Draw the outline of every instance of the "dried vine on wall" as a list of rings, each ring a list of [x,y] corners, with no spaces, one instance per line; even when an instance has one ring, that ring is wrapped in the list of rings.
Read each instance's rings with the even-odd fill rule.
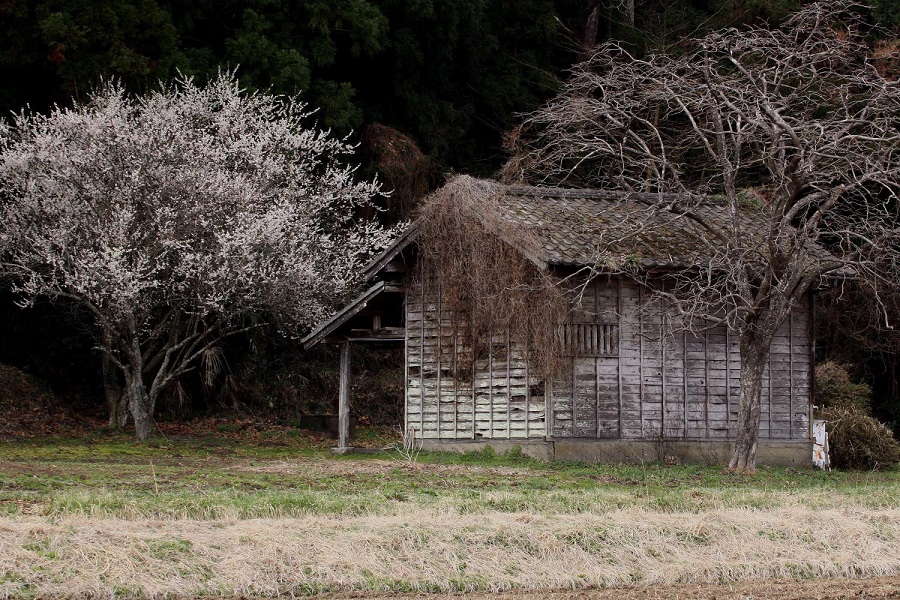
[[[428,198],[420,209],[418,222],[421,229],[419,282],[429,290],[440,290],[442,310],[453,319],[454,330],[460,332],[469,361],[455,366],[455,377],[471,378],[472,362],[485,357],[493,341],[510,339],[523,341],[529,364],[534,373],[548,378],[559,369],[563,356],[558,330],[571,305],[560,280],[527,258],[526,251],[540,247],[536,234],[504,219],[500,206],[504,186],[459,175]]]

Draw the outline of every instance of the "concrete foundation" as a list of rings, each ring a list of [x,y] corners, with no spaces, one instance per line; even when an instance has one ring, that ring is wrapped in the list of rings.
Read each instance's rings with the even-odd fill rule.
[[[423,443],[423,449],[432,450],[465,452],[478,451],[490,445],[498,454],[519,448],[523,455],[546,461],[573,461],[590,463],[633,464],[656,462],[720,465],[728,464],[734,445],[727,441],[691,440],[608,440],[586,439],[458,441],[425,439]],[[757,451],[757,464],[775,466],[812,467],[812,440],[794,441],[760,440]]]

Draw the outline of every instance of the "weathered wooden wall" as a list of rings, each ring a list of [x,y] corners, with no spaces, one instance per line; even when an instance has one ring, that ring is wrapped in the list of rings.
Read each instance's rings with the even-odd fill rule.
[[[737,335],[721,327],[698,334],[669,332],[667,311],[647,306],[645,295],[637,285],[626,280],[596,280],[585,288],[565,334],[579,351],[563,374],[546,383],[528,370],[519,341],[498,335],[478,360],[471,361],[471,348],[436,294],[426,294],[421,287],[411,289],[406,298],[407,364],[406,423],[419,437],[435,439],[609,438],[616,439],[730,439],[738,410],[740,361]],[[775,340],[763,383],[761,439],[808,439],[811,383],[811,313],[806,306],[797,308]]]
[[[658,306],[648,306],[639,285],[625,281],[596,281],[585,289],[575,318],[618,324],[620,338],[618,356],[575,357],[571,372],[553,382],[550,433],[555,437],[728,439],[732,435],[737,416],[740,385],[739,341],[736,334],[720,327],[697,334],[684,332],[670,333],[669,313]],[[796,308],[790,320],[782,326],[773,344],[769,363],[763,380],[761,439],[808,439],[811,377],[810,310],[805,306]]]
[[[415,431],[416,436],[433,439],[520,439],[545,437],[545,399],[542,391],[534,389],[535,378],[530,374],[519,343],[507,334],[496,336],[474,361],[464,333],[441,302],[438,294],[425,294],[422,286],[410,287],[406,299],[406,365],[407,373],[406,404],[406,427]]]

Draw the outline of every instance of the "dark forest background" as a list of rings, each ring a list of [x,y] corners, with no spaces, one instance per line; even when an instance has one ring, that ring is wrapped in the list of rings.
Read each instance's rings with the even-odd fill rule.
[[[636,53],[678,52],[684,39],[717,28],[764,22],[776,24],[800,4],[794,0],[1,0],[0,13],[0,114],[29,109],[40,111],[86,97],[102,78],[117,78],[138,94],[182,73],[203,81],[223,69],[234,70],[245,87],[300,97],[315,109],[318,125],[359,144],[360,177],[378,176],[393,192],[381,217],[396,221],[408,217],[423,194],[439,186],[448,172],[491,176],[505,161],[504,139],[524,114],[553,96],[569,68],[605,40],[620,39]],[[327,347],[303,354],[294,340],[263,334],[232,341],[213,374],[200,367],[172,389],[162,415],[178,418],[223,411],[249,412],[291,420],[308,413],[331,412],[336,392],[336,359]],[[8,290],[0,289],[0,363],[17,367],[46,382],[62,403],[80,412],[102,416],[104,408],[101,377],[89,319],[69,307],[46,304],[20,310]],[[818,356],[848,363],[855,377],[872,385],[874,414],[900,430],[900,335],[886,328],[866,297],[847,287],[820,292],[817,324]],[[398,418],[402,386],[402,360],[394,353],[357,350],[354,360],[356,412],[383,424]],[[871,0],[873,17],[884,27],[874,46],[896,48],[900,34],[900,1]],[[887,64],[888,75],[896,77],[900,67]]]

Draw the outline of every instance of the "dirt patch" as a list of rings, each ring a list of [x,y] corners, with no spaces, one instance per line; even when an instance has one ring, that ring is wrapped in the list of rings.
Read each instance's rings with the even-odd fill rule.
[[[368,600],[403,600],[418,598],[433,600],[458,599],[463,597],[467,600],[516,600],[520,598],[556,600],[672,600],[685,599],[710,600],[727,598],[780,600],[824,600],[852,598],[874,599],[879,598],[900,598],[900,576],[884,576],[860,579],[772,580],[761,580],[719,585],[708,584],[696,585],[670,585],[639,587],[635,586],[611,589],[521,591],[500,593],[433,594],[390,594],[368,593],[326,594],[318,597],[324,600],[363,599]],[[199,596],[193,600],[202,600]]]
[[[389,456],[383,460],[378,459],[359,461],[324,461],[315,458],[290,460],[272,461],[262,465],[251,462],[236,463],[234,468],[245,472],[279,474],[296,474],[310,472],[335,476],[350,476],[359,474],[372,475],[382,475],[402,473],[436,475],[485,475],[501,477],[512,477],[525,473],[522,469],[507,467],[488,467],[468,465],[443,465],[407,462],[399,459],[393,461]]]

